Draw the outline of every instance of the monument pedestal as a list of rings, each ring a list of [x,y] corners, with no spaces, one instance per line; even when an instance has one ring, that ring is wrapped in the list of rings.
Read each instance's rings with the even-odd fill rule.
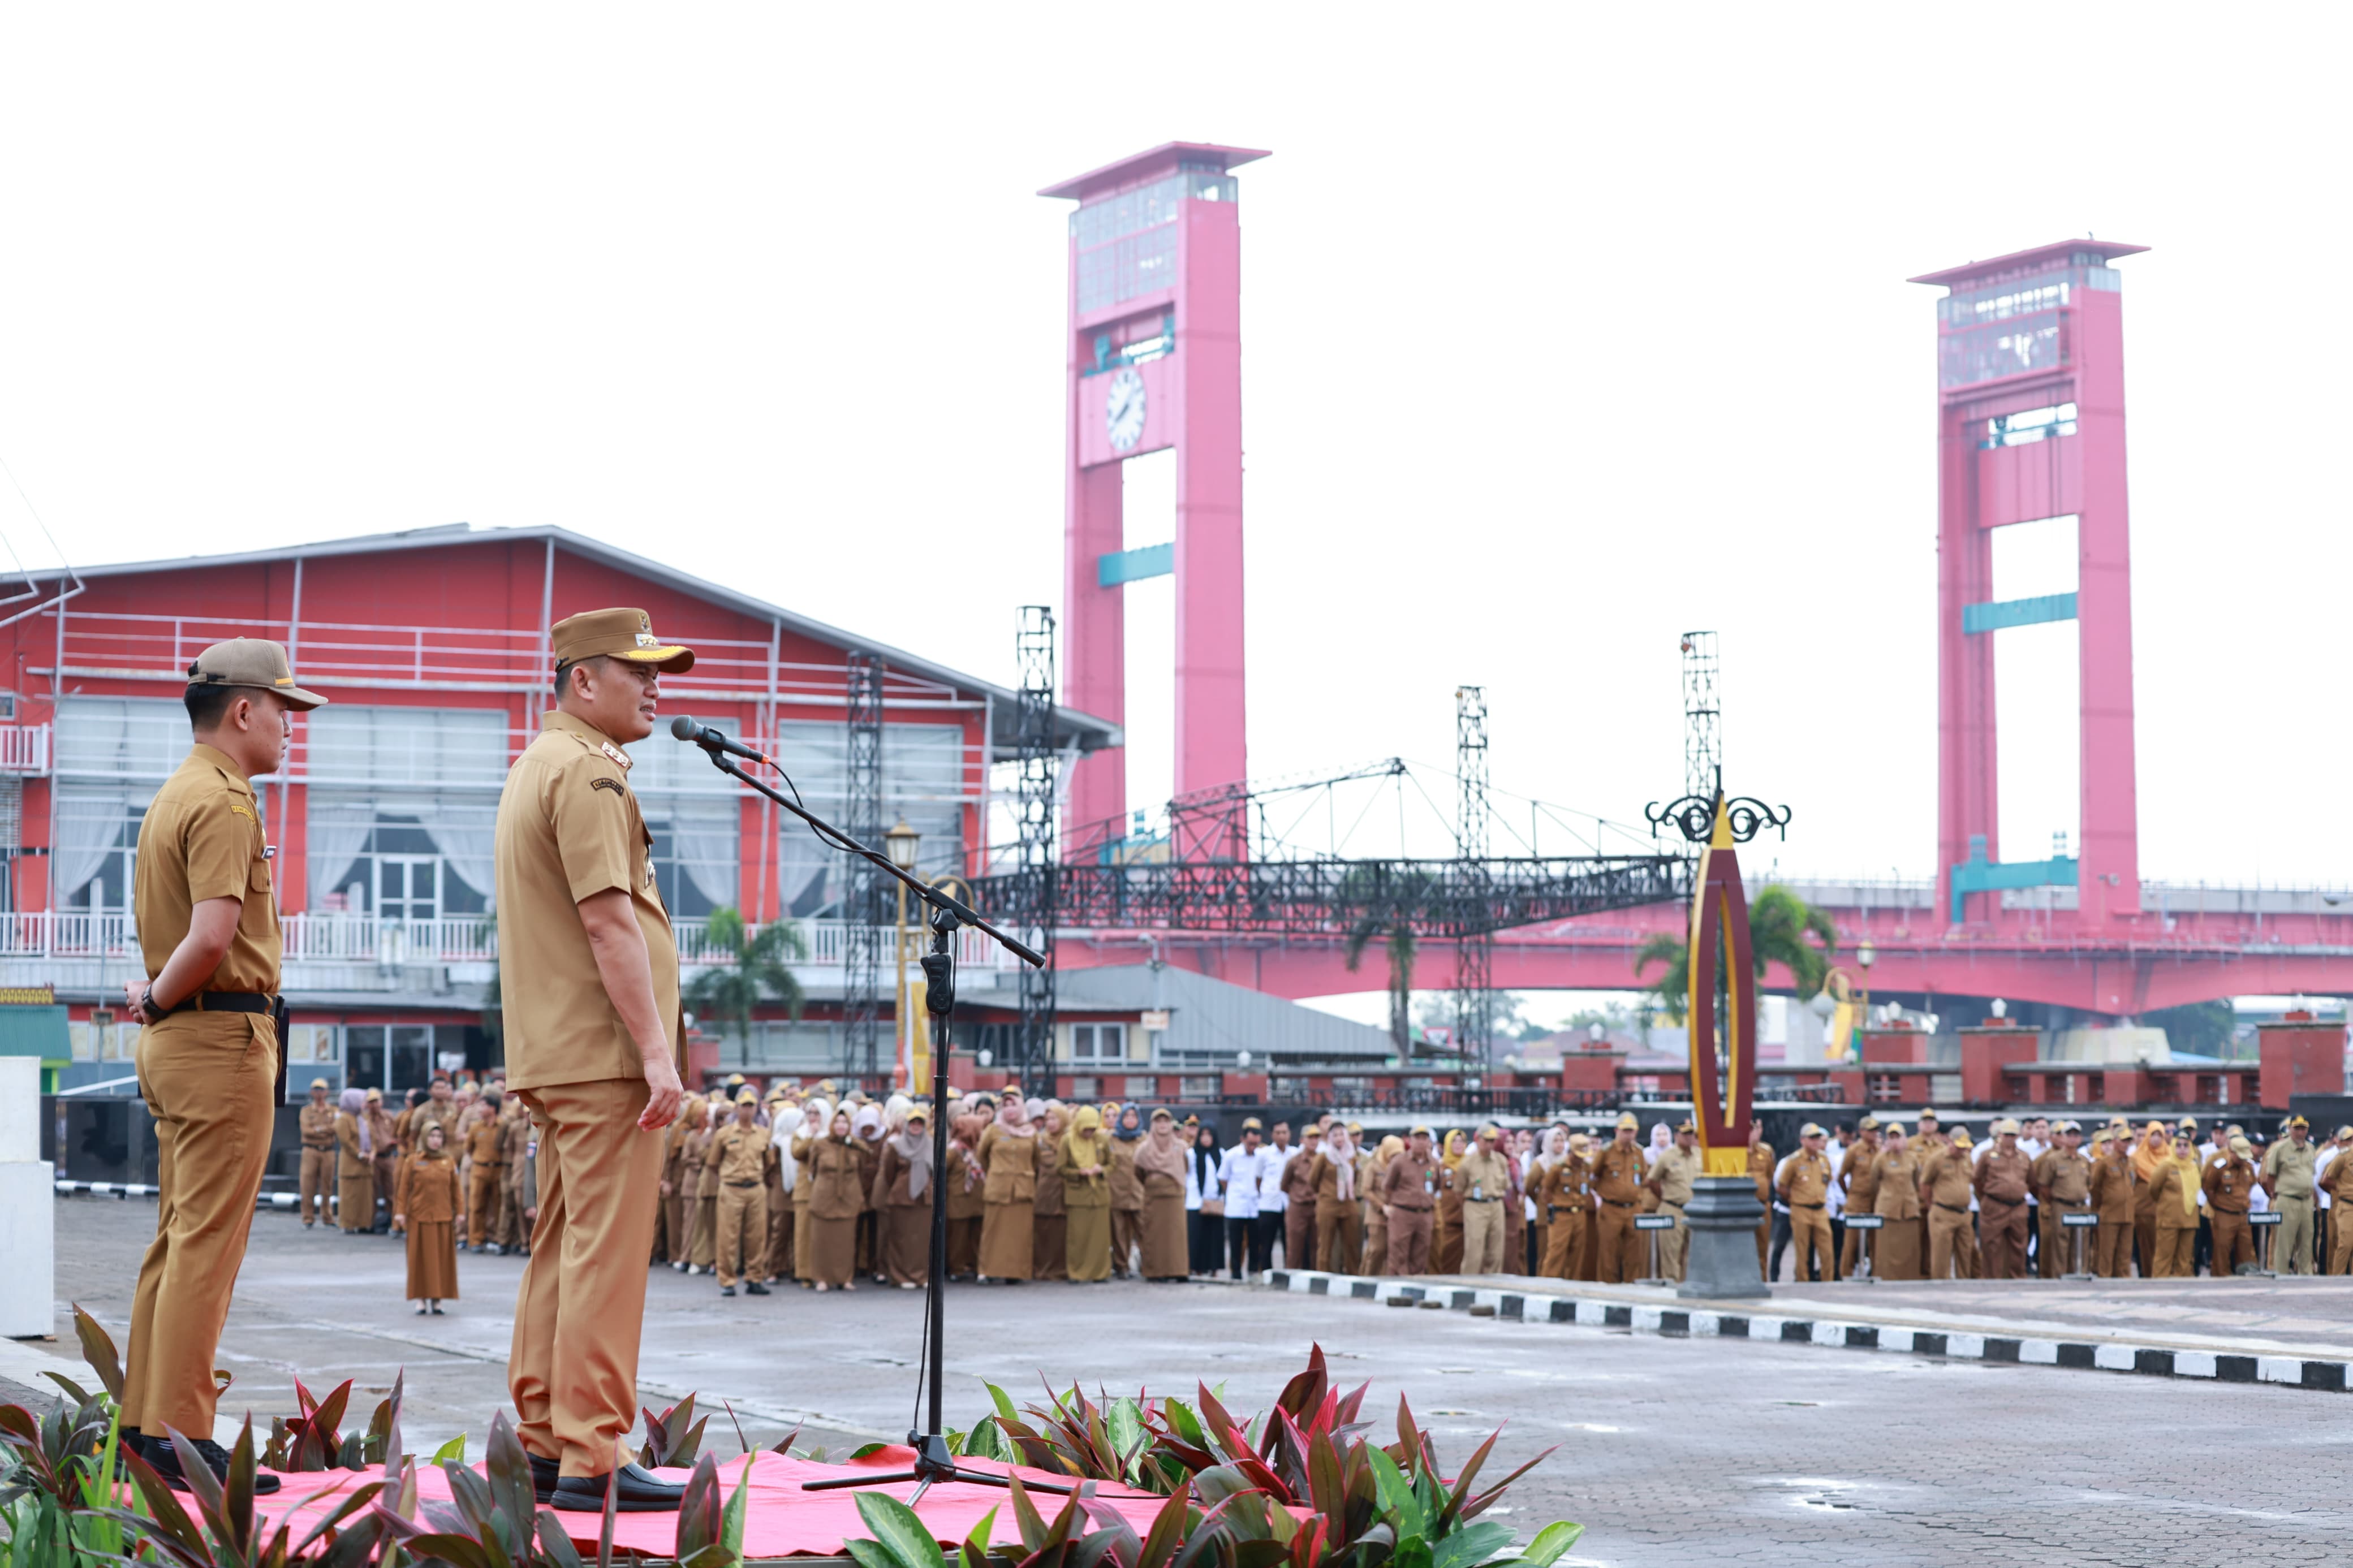
[[[1678,1298],[1711,1299],[1769,1297],[1759,1269],[1755,1239],[1757,1226],[1767,1218],[1767,1209],[1757,1199],[1753,1176],[1702,1176],[1694,1180],[1694,1196],[1683,1211],[1689,1232],[1684,1279],[1675,1289]]]

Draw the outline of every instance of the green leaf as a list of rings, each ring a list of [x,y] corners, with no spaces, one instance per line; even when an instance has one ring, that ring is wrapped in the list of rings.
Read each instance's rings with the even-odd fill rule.
[[[90,1404],[91,1396],[80,1384],[55,1371],[44,1370],[40,1374],[49,1379],[66,1393],[78,1405]]]
[[[990,1541],[997,1510],[993,1506],[978,1521],[967,1536],[963,1546],[963,1568],[984,1568],[988,1559]]]
[[[1546,1568],[1578,1541],[1586,1529],[1582,1524],[1567,1521],[1555,1521],[1539,1531],[1522,1554],[1522,1561],[1532,1568]]]
[[[119,1404],[122,1398],[124,1381],[120,1357],[111,1336],[77,1302],[73,1308],[77,1339],[84,1359],[97,1374],[108,1392]]]
[[[438,1447],[431,1457],[429,1462],[437,1466],[448,1463],[454,1463],[462,1466],[465,1462],[467,1438],[465,1433],[460,1433]]]
[[[1366,1453],[1376,1479],[1381,1508],[1391,1522],[1400,1542],[1424,1535],[1428,1523],[1427,1515],[1411,1485],[1396,1462],[1385,1450],[1367,1444]]]
[[[984,1386],[987,1389],[998,1415],[1008,1422],[1018,1421],[1018,1413],[1006,1392],[994,1384],[985,1383]]]
[[[864,1444],[854,1449],[849,1457],[851,1461],[861,1459],[881,1451],[889,1445],[878,1441]]]
[[[845,1540],[843,1543],[845,1550],[861,1568],[904,1568],[887,1548],[878,1542],[860,1538]]]
[[[945,1568],[943,1553],[932,1532],[908,1506],[882,1492],[860,1491],[854,1494],[857,1508],[866,1526],[891,1552],[899,1568]]]
[[[1391,1568],[1432,1568],[1432,1554],[1428,1542],[1417,1534],[1400,1540],[1390,1558]]]
[[[537,1531],[542,1552],[550,1562],[552,1568],[583,1568],[582,1559],[560,1517],[553,1510],[542,1509],[539,1512]]]
[[[1035,1505],[1029,1497],[1027,1489],[1018,1474],[1009,1478],[1009,1494],[1015,1522],[1027,1553],[1035,1553],[1047,1537],[1048,1531],[1046,1524]]]
[[[1162,1400],[1161,1408],[1170,1426],[1178,1436],[1196,1447],[1208,1447],[1208,1438],[1199,1420],[1191,1408],[1179,1399],[1171,1397]]]
[[[1123,1467],[1123,1476],[1132,1474],[1132,1461],[1142,1450],[1147,1440],[1140,1406],[1134,1399],[1123,1397],[1113,1402],[1109,1407],[1105,1425],[1110,1441]]]
[[[728,1500],[723,1513],[721,1542],[739,1560],[743,1554],[743,1545],[748,1504],[748,1484],[752,1468],[752,1457],[748,1452],[744,1455],[737,1487]]]
[[[1514,1533],[1509,1526],[1494,1521],[1478,1521],[1451,1531],[1436,1543],[1433,1552],[1433,1568],[1472,1568],[1510,1544]]]

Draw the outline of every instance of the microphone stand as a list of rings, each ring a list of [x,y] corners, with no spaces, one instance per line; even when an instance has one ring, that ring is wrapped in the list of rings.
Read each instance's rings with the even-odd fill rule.
[[[950,1026],[955,1002],[954,934],[963,925],[978,929],[1035,967],[1043,965],[1043,955],[990,924],[964,903],[899,868],[886,855],[847,837],[775,789],[742,772],[716,745],[702,742],[715,767],[808,824],[821,839],[869,861],[907,886],[929,907],[932,950],[920,960],[926,982],[926,1009],[933,1020],[934,1047],[932,1212],[926,1302],[928,1429],[907,1435],[915,1458],[908,1469],[803,1483],[803,1491],[861,1489],[904,1481],[918,1482],[908,1501],[912,1509],[936,1482],[952,1481],[1010,1488],[1009,1477],[960,1467],[945,1442],[944,1420],[944,1289],[946,1279],[946,1214],[948,1064],[952,1048]],[[1025,1481],[1026,1489],[1070,1496],[1076,1486]]]

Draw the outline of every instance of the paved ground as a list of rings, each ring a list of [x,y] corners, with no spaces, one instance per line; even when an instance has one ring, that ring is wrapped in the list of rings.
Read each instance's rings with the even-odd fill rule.
[[[1498,1456],[1509,1462],[1559,1446],[1512,1497],[1509,1521],[1526,1529],[1565,1516],[1590,1526],[1574,1561],[1623,1565],[1729,1562],[1872,1564],[2297,1563],[2330,1554],[2353,1521],[2337,1483],[2353,1452],[2353,1398],[2263,1385],[2221,1384],[1527,1324],[1223,1286],[959,1288],[951,1298],[950,1422],[961,1426],[984,1410],[980,1380],[1035,1390],[1038,1372],[1116,1388],[1187,1389],[1197,1375],[1223,1383],[1237,1409],[1261,1409],[1319,1340],[1344,1375],[1369,1379],[1384,1415],[1401,1393],[1440,1435],[1442,1458],[1458,1458],[1495,1425],[1509,1423]],[[396,1244],[303,1229],[287,1215],[259,1216],[222,1359],[238,1376],[235,1397],[266,1411],[290,1405],[293,1374],[318,1387],[347,1375],[379,1389],[406,1368],[412,1447],[482,1428],[503,1395],[502,1359],[518,1260],[465,1258],[455,1317],[409,1317]],[[650,1275],[647,1384],[735,1398],[753,1441],[770,1440],[802,1413],[819,1444],[903,1433],[915,1388],[921,1295],[892,1292],[720,1300],[711,1280]],[[153,1204],[60,1199],[59,1289],[120,1330]]]

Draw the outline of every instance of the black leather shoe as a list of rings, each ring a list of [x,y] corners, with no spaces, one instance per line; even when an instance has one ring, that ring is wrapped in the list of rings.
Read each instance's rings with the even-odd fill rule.
[[[181,1465],[177,1448],[167,1439],[141,1435],[127,1438],[143,1460],[159,1474],[174,1490],[187,1491],[191,1490]],[[226,1483],[230,1462],[230,1453],[208,1438],[197,1438],[193,1445],[216,1479]],[[278,1492],[281,1484],[278,1477],[256,1470],[253,1490],[257,1496]]]
[[[541,1506],[550,1505],[560,1479],[560,1461],[526,1452],[533,1486],[535,1504]]]
[[[683,1486],[662,1482],[638,1465],[629,1463],[617,1471],[616,1512],[675,1511],[680,1508]],[[564,1477],[552,1493],[551,1506],[558,1510],[601,1512],[605,1505],[607,1479],[606,1476],[582,1478]]]
[[[765,1286],[756,1281],[752,1281],[744,1287],[745,1295],[764,1296],[771,1293]]]
[[[737,1293],[734,1286],[723,1286],[720,1291],[721,1297],[733,1298]]]

